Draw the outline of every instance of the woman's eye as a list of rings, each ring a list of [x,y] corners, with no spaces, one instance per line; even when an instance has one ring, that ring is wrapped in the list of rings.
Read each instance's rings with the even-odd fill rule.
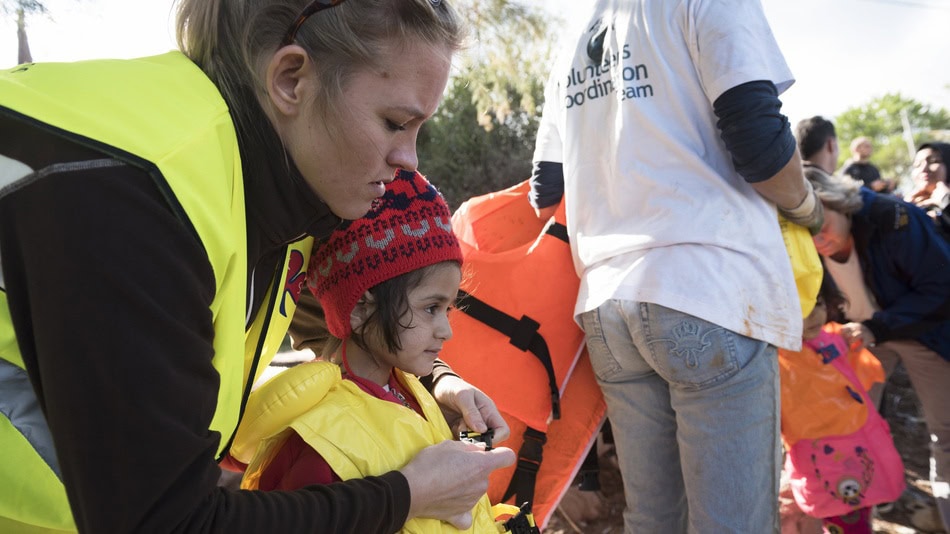
[[[402,125],[388,119],[386,121],[386,125],[389,130],[395,132],[400,131],[404,131],[406,128]]]

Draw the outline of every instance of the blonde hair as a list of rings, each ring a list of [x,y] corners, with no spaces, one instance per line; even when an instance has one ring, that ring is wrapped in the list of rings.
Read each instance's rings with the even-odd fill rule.
[[[349,0],[310,16],[297,32],[294,42],[305,48],[313,60],[325,95],[317,103],[324,111],[340,99],[348,75],[361,69],[373,67],[387,47],[404,45],[417,38],[427,44],[446,47],[453,53],[461,47],[464,39],[462,24],[455,10],[444,0]],[[260,118],[246,108],[254,103],[246,101],[250,96],[259,97],[263,90],[263,72],[272,54],[278,49],[285,34],[309,0],[178,0],[177,19],[177,39],[179,48],[207,74],[222,94],[237,122]]]
[[[860,191],[862,183],[845,176],[831,175],[813,166],[807,166],[804,170],[804,175],[811,183],[825,207],[844,215],[850,215],[860,210],[864,206]]]

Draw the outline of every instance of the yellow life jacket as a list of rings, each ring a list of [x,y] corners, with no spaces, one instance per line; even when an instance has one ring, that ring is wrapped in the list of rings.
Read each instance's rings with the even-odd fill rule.
[[[275,376],[251,394],[245,417],[239,429],[231,453],[239,460],[249,464],[242,482],[243,489],[258,489],[261,474],[279,450],[290,432],[295,432],[325,459],[336,474],[343,480],[379,475],[403,467],[423,448],[452,438],[451,432],[436,402],[416,377],[397,371],[397,378],[413,395],[421,407],[425,418],[405,407],[367,394],[352,381],[343,380],[338,366],[323,360],[298,365]],[[415,518],[407,521],[400,533],[446,533],[467,532],[481,534],[497,531],[487,496],[483,496],[472,511],[474,525],[464,532],[443,521],[425,518]]]
[[[211,81],[184,54],[173,52],[134,60],[101,60],[72,63],[26,64],[0,73],[0,113],[25,116],[66,137],[82,140],[149,173],[185,222],[191,225],[206,251],[215,276],[215,294],[211,307],[215,334],[213,365],[221,377],[217,407],[209,428],[221,434],[218,457],[225,455],[253,381],[264,370],[284,338],[296,305],[296,295],[288,298],[286,281],[305,272],[313,239],[302,240],[288,248],[285,261],[255,322],[246,330],[247,257],[244,188],[236,136],[226,104]],[[16,409],[38,415],[43,431],[26,437],[19,425],[23,422],[0,414],[0,531],[31,532],[70,532],[76,529],[58,470],[48,430],[26,376],[3,292],[0,296],[0,372],[6,379],[0,386],[19,388]],[[13,398],[5,388],[0,397]]]
[[[815,307],[823,276],[823,267],[812,238],[808,231],[805,227],[792,223],[780,215],[778,217],[782,236],[791,264],[797,288],[803,318],[807,318]]]
[[[467,200],[453,215],[453,229],[459,239],[464,257],[462,289],[459,311],[450,316],[453,338],[446,342],[440,355],[456,372],[493,399],[511,429],[511,437],[503,444],[520,452],[518,464],[492,472],[488,495],[492,503],[512,502],[518,506],[529,500],[535,519],[542,528],[573,481],[595,441],[606,414],[606,405],[586,353],[584,334],[572,317],[580,281],[573,266],[562,203],[552,220],[540,221],[528,203],[529,182],[525,181],[506,189]]]

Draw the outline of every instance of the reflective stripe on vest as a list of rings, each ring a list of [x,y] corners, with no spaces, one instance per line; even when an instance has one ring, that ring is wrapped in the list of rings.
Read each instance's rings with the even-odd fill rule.
[[[0,358],[0,390],[3,394],[0,398],[0,411],[30,444],[58,479],[62,478],[51,435],[34,390],[24,369]]]

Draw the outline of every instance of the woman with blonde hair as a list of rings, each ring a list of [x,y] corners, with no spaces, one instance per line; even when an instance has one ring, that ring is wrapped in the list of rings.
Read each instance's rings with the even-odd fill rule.
[[[313,247],[344,220],[364,215],[399,169],[416,170],[415,140],[421,125],[436,110],[447,82],[451,58],[464,39],[458,18],[447,0],[179,0],[178,51],[148,58],[23,65],[0,73],[0,256],[2,263],[0,334],[0,532],[393,532],[413,517],[429,517],[466,527],[475,501],[486,491],[489,471],[515,461],[513,452],[502,448],[487,452],[456,441],[425,448],[404,467],[378,476],[286,492],[263,493],[219,488],[219,460],[227,455],[251,388],[285,337],[306,280],[306,266]],[[508,430],[490,399],[443,367],[428,383],[442,410],[463,416],[467,427],[506,437]]]

